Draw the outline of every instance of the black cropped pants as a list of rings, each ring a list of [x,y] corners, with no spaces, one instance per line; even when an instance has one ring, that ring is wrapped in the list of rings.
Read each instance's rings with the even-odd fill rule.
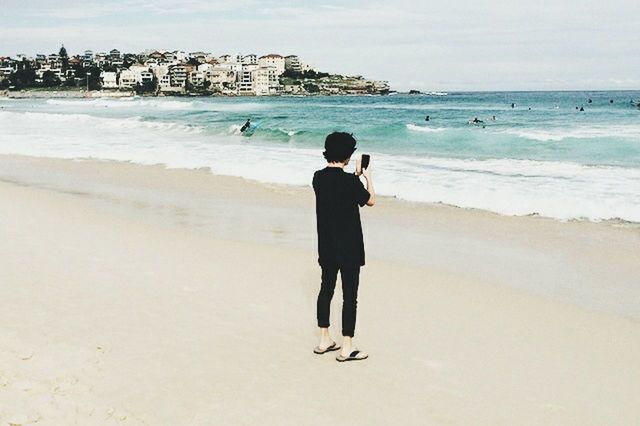
[[[321,265],[322,275],[321,286],[317,301],[317,316],[318,326],[324,328],[329,327],[330,307],[336,284],[338,271],[340,271],[341,276],[343,296],[342,317],[342,335],[353,337],[355,329],[357,305],[357,297],[359,281],[360,266],[342,267],[335,265]]]

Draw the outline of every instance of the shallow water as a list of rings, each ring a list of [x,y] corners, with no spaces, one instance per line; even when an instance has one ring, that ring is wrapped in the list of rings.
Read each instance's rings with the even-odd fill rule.
[[[268,98],[143,98],[107,99],[0,99],[0,153],[70,158],[88,157],[190,168],[209,167],[214,173],[241,176],[267,182],[309,185],[313,170],[324,166],[322,155],[324,136],[334,130],[353,132],[360,144],[357,153],[371,153],[378,193],[415,201],[440,202],[463,207],[479,208],[509,215],[538,214],[555,218],[620,219],[640,223],[640,111],[631,101],[640,102],[640,91],[632,92],[529,92],[451,93],[446,96],[415,96],[403,95],[358,97]],[[239,127],[248,117],[259,126],[250,138],[239,135]],[[467,123],[476,116],[485,122],[479,126]]]

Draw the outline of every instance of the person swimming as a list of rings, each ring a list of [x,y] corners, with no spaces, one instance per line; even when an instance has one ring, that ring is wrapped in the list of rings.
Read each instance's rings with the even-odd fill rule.
[[[496,117],[494,114],[491,119],[491,121],[496,121]]]
[[[247,119],[246,123],[241,127],[240,132],[242,133],[244,132],[251,126],[250,119]]]
[[[472,120],[469,120],[469,123],[472,124],[477,124],[484,123],[484,121],[480,120],[476,117]]]
[[[430,117],[428,114],[425,118],[425,121],[429,122],[430,121]]]
[[[585,111],[583,107],[580,107],[579,111],[582,112],[584,112]]]

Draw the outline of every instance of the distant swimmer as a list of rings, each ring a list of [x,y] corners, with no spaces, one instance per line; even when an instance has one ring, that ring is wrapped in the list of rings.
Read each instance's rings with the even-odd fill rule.
[[[496,121],[496,117],[494,114],[491,119],[491,121]]]
[[[511,108],[515,108],[515,103],[512,103],[511,106]]]
[[[430,121],[430,117],[428,114],[425,118],[425,121],[429,122]]]
[[[609,103],[610,102],[612,105],[614,103],[613,99],[610,99]]]
[[[251,126],[250,119],[247,119],[246,123],[241,127],[240,132],[242,133],[244,132]]]
[[[574,108],[577,110],[580,108],[577,106]]]
[[[484,123],[484,121],[480,120],[476,117],[474,119],[469,121],[469,124],[477,124]]]
[[[580,107],[579,111],[582,112],[584,112],[585,111],[583,107]]]
[[[528,109],[530,112],[531,108],[531,107],[529,107]]]
[[[592,99],[590,97],[588,100],[588,103],[592,103]]]

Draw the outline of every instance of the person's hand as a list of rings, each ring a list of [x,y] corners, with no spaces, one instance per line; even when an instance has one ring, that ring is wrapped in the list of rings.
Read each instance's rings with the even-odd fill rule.
[[[356,160],[356,170],[355,172],[356,176],[360,176],[363,172],[362,171],[361,164],[361,160],[362,159],[358,158]]]
[[[372,171],[371,166],[372,168],[371,161],[370,159],[368,167],[362,171],[361,174],[363,174],[365,178],[368,182],[370,180]]]

